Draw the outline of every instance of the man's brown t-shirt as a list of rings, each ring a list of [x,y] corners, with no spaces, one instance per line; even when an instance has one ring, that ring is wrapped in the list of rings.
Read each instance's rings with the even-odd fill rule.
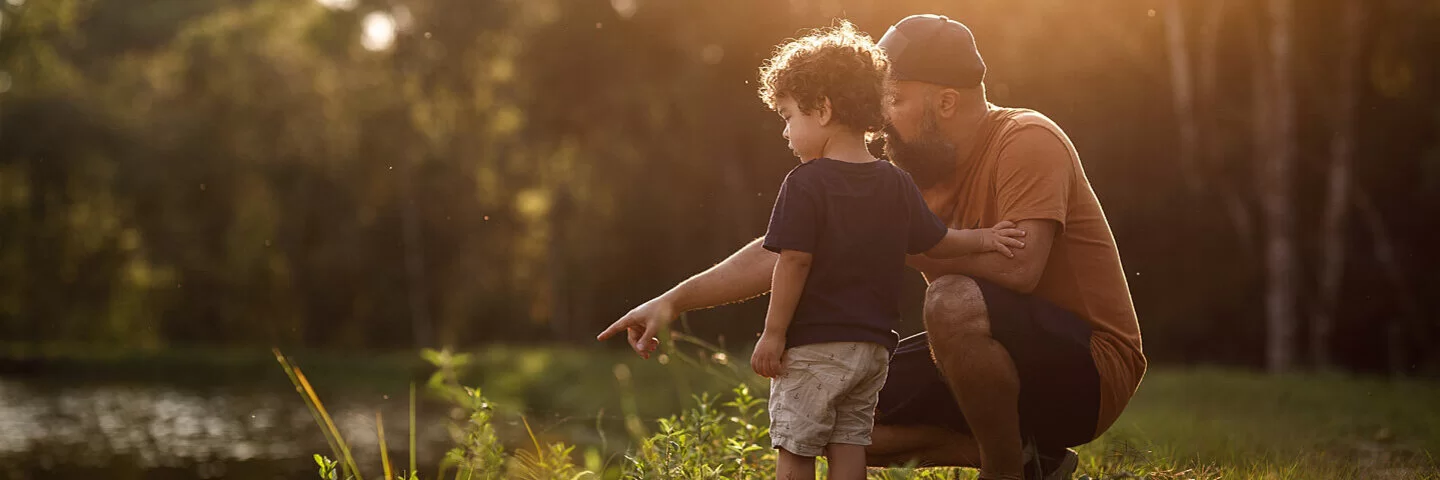
[[[924,187],[922,192],[930,208],[953,228],[984,228],[1005,220],[1014,221],[1040,219],[1058,222],[1056,237],[1034,295],[1074,313],[1092,326],[1091,351],[1101,382],[1097,433],[1105,431],[1115,421],[1137,388],[1147,366],[1136,316],[1114,238],[1100,205],[1086,177],[1075,148],[1060,128],[1052,121],[1036,111],[993,107],[981,127],[975,150],[957,166],[955,180]]]

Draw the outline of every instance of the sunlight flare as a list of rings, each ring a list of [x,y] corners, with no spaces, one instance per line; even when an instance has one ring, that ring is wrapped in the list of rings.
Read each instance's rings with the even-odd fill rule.
[[[391,48],[395,40],[397,24],[394,17],[389,13],[376,11],[366,15],[363,21],[362,47],[371,51],[382,51]]]

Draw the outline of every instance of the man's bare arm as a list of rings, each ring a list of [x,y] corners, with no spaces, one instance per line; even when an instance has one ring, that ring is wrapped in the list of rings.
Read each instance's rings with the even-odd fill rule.
[[[720,263],[682,282],[663,294],[633,309],[598,335],[597,340],[604,340],[621,331],[626,331],[631,348],[645,358],[658,347],[658,342],[654,337],[661,327],[669,324],[681,313],[746,300],[768,292],[778,255],[764,249],[762,236],[746,245]]]
[[[1038,283],[1047,263],[1049,254],[1057,233],[1058,224],[1052,220],[1032,220],[1017,221],[1017,227],[1026,233],[1024,249],[1014,249],[1014,257],[1010,258],[995,252],[966,255],[958,258],[936,259],[921,255],[912,255],[907,258],[907,264],[923,273],[930,280],[946,275],[958,274],[981,279],[1021,293],[1031,293]]]

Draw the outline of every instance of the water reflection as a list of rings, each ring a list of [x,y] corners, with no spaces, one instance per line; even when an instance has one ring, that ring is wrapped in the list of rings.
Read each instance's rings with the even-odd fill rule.
[[[79,387],[46,385],[26,380],[0,379],[0,478],[120,478],[110,475],[118,469],[139,472],[134,478],[160,478],[144,472],[170,471],[164,478],[316,478],[310,454],[329,452],[325,440],[300,398],[292,392],[268,390],[188,390],[159,385],[88,385]],[[385,414],[386,440],[392,451],[403,451],[408,441],[407,404],[366,395],[365,401],[347,400],[338,395],[326,404],[358,459],[378,458],[375,418],[377,408]],[[447,442],[443,419],[423,413],[417,435],[417,455],[423,459],[437,458]],[[243,477],[237,476],[230,466],[244,464],[250,471]]]

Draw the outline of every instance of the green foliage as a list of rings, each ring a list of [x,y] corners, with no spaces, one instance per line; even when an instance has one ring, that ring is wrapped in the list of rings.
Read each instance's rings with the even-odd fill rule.
[[[537,443],[535,452],[524,450],[517,451],[509,463],[505,477],[523,480],[572,480],[592,475],[593,472],[582,470],[574,464],[572,452],[574,447],[562,443],[558,443],[542,446]]]
[[[1185,370],[1159,369],[1151,371],[1123,417],[1100,439],[1078,448],[1081,460],[1076,479],[1150,478],[1160,480],[1248,478],[1299,479],[1361,478],[1440,478],[1435,452],[1440,450],[1440,417],[1432,408],[1440,399],[1440,387],[1424,382],[1390,381],[1335,375],[1295,375],[1280,377],[1212,369]],[[653,434],[633,428],[621,462],[602,461],[601,450],[538,439],[522,415],[528,437],[523,446],[504,448],[493,426],[501,417],[518,416],[519,408],[498,409],[475,389],[462,386],[463,368],[476,366],[482,356],[429,350],[422,355],[437,368],[428,385],[431,394],[445,399],[459,411],[451,428],[455,447],[446,457],[441,478],[572,480],[587,478],[698,479],[765,478],[773,474],[775,453],[769,446],[765,401],[743,382],[726,396],[700,392],[682,412],[653,421]],[[897,467],[869,470],[871,480],[897,480],[974,478],[974,469]],[[728,370],[701,374],[717,364],[675,351],[667,344],[666,352],[680,360],[667,368],[682,376],[731,375]],[[337,462],[320,462],[324,479],[327,464],[333,473]],[[606,368],[592,360],[592,376]],[[420,479],[412,472],[406,480]],[[591,402],[600,396],[590,391]]]
[[[339,480],[339,462],[323,456],[319,454],[315,454],[313,458],[319,467],[319,475],[322,480]]]
[[[635,477],[691,479],[758,478],[773,470],[775,450],[761,445],[769,445],[768,428],[760,426],[768,423],[762,399],[754,398],[746,385],[734,389],[734,398],[717,409],[715,400],[708,393],[695,397],[695,407],[679,415],[658,420],[659,432],[641,441],[637,451],[627,457],[630,463],[625,474]]]
[[[452,467],[467,475],[478,475],[482,478],[493,478],[500,473],[504,464],[504,452],[494,431],[492,424],[492,411],[489,404],[481,395],[478,389],[462,387],[464,397],[459,397],[457,405],[469,412],[464,422],[457,425],[451,425],[449,431],[457,446],[446,453],[445,460],[441,468],[442,472]]]
[[[493,428],[493,410],[489,401],[482,396],[480,389],[460,385],[458,380],[460,373],[470,362],[470,355],[452,354],[449,350],[437,351],[426,349],[421,355],[438,369],[426,384],[431,393],[452,403],[466,416],[463,420],[448,426],[449,433],[456,446],[447,452],[440,469],[440,478],[450,468],[457,469],[457,475],[476,476],[483,479],[500,478],[506,464],[505,453]]]

